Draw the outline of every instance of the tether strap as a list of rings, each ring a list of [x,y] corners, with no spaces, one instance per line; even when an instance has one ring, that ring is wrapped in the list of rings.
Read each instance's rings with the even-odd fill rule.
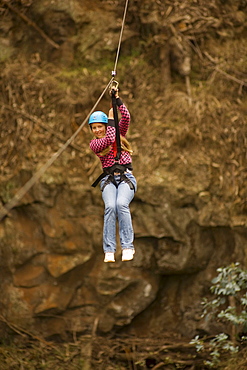
[[[120,158],[121,152],[121,143],[119,126],[118,117],[117,105],[116,100],[116,95],[115,97],[116,92],[113,88],[111,92],[112,98],[112,103],[114,119],[116,132],[116,137],[117,153],[115,159],[118,162]]]
[[[101,180],[107,175],[104,171],[99,177],[98,175],[98,177],[91,186],[94,187],[96,187]]]

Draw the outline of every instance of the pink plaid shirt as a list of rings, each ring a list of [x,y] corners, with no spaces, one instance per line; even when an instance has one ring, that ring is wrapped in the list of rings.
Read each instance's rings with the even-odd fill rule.
[[[90,143],[90,147],[94,152],[100,159],[102,164],[103,169],[107,167],[112,167],[115,163],[113,145],[115,141],[116,130],[115,127],[107,126],[106,135],[102,138],[97,139],[97,138],[93,139]],[[130,121],[130,114],[126,106],[123,104],[118,107],[121,114],[121,118],[119,122],[119,126],[120,134],[125,137],[129,127]],[[132,162],[131,156],[130,156],[129,152],[122,150],[120,157],[119,164],[123,165],[128,164]],[[106,156],[101,156],[99,153],[103,150],[108,146],[112,146],[110,151]]]

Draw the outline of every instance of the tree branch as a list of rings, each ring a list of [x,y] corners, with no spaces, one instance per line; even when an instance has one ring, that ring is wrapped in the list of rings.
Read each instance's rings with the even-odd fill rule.
[[[27,335],[32,338],[39,341],[47,346],[49,346],[54,347],[54,345],[52,343],[48,342],[42,338],[41,338],[22,328],[18,326],[17,325],[10,322],[2,315],[0,315],[0,321],[4,322],[8,327],[18,334],[22,336],[26,336]]]
[[[215,63],[215,71],[223,75],[229,79],[241,85],[242,86],[247,86],[247,81],[241,80],[231,75],[223,70],[217,66],[217,62],[216,61],[209,53],[204,51],[203,53],[214,65]]]
[[[39,26],[22,13],[21,13],[5,0],[3,0],[4,4],[12,11],[15,13],[23,20],[29,25],[33,27],[47,42],[55,48],[58,49],[61,47],[56,43],[48,36],[45,33]]]
[[[21,115],[27,118],[32,121],[37,123],[45,130],[49,132],[54,136],[64,143],[66,139],[61,136],[61,135],[51,128],[42,123],[40,119],[36,117],[31,115],[26,112],[20,110],[14,109],[9,106],[5,104],[3,104],[3,107],[13,112]],[[70,143],[70,146],[82,153],[84,153],[79,146],[75,145],[77,144]]]

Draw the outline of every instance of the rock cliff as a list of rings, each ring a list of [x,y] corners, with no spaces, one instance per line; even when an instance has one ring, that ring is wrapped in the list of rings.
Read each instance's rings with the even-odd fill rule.
[[[213,333],[217,329],[216,324],[201,320],[201,299],[209,293],[210,280],[215,276],[217,267],[238,261],[245,267],[247,262],[246,153],[246,86],[246,1],[164,1],[136,1],[130,2],[122,41],[117,78],[120,83],[120,95],[130,110],[132,118],[129,138],[134,148],[133,163],[139,189],[131,206],[135,235],[136,254],[132,262],[121,262],[119,244],[116,264],[103,264],[102,244],[103,204],[99,188],[93,189],[90,185],[101,171],[99,163],[88,147],[91,135],[86,125],[72,143],[0,223],[0,239],[1,317],[13,324],[48,337],[59,335],[65,338],[68,333],[89,333],[97,322],[98,332],[108,333],[119,329],[134,335],[174,331],[190,338],[199,332]],[[2,205],[8,204],[16,192],[66,141],[85,118],[110,78],[120,31],[123,9],[122,1],[13,1],[1,3],[2,20],[0,46],[2,70],[1,75],[1,151],[2,155],[0,197]],[[105,94],[98,108],[107,111],[110,98]]]

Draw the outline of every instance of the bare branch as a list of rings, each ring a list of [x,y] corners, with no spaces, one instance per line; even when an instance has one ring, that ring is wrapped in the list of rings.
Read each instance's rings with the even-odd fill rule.
[[[36,23],[31,20],[25,15],[22,13],[21,13],[11,5],[5,0],[3,0],[4,4],[12,11],[15,13],[23,20],[28,24],[34,28],[47,42],[55,48],[58,49],[61,47],[56,43],[48,36],[46,34]]]

